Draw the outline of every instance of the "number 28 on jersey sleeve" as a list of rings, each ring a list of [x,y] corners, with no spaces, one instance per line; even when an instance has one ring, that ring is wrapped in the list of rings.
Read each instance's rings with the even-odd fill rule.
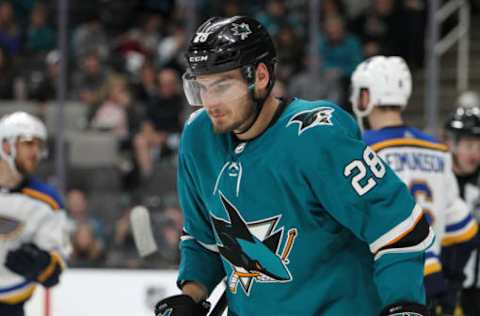
[[[349,178],[352,174],[356,174],[351,178],[351,184],[354,190],[361,196],[365,194],[371,190],[377,183],[375,178],[382,178],[385,174],[385,167],[384,165],[376,154],[370,147],[366,147],[363,153],[363,159],[354,160],[345,166],[344,171],[344,176]],[[372,172],[373,176],[369,176],[367,172],[367,167]]]

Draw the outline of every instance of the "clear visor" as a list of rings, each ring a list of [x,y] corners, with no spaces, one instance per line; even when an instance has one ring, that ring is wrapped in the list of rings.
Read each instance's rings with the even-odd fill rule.
[[[217,74],[207,75],[196,77],[187,72],[182,77],[184,93],[190,105],[195,106],[204,106],[208,104],[221,104],[227,102],[232,102],[238,99],[244,98],[249,92],[247,82],[242,78],[238,78],[231,72]]]

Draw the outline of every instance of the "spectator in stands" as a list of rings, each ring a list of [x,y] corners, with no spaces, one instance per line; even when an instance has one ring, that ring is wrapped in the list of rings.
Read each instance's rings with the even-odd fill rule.
[[[340,100],[340,104],[344,105],[346,110],[350,110],[347,106],[348,103],[346,97],[350,84],[350,76],[355,68],[363,59],[363,54],[360,42],[355,35],[349,34],[346,28],[344,19],[340,16],[327,16],[323,22],[324,34],[320,40],[320,56],[323,61],[323,66],[326,71],[334,71],[340,73],[341,95],[345,97]]]
[[[171,205],[166,207],[163,211],[163,215],[164,215],[166,219],[172,222],[177,231],[181,232],[183,228],[183,215],[178,205]]]
[[[184,57],[180,52],[185,49],[186,42],[187,42],[186,38],[185,29],[183,25],[179,23],[174,23],[169,30],[169,35],[168,35],[160,41],[157,51],[157,64],[161,67],[168,65],[173,67],[177,67],[184,64]]]
[[[305,47],[295,30],[290,24],[283,24],[274,38],[277,50],[278,58],[281,61],[278,66],[276,76],[282,80],[287,80],[299,71],[302,65],[301,62],[303,60],[304,50]]]
[[[178,265],[180,257],[179,248],[179,242],[181,235],[182,230],[178,229],[175,222],[171,220],[167,220],[161,227],[161,239],[159,242],[162,250],[160,254],[161,254],[163,261],[168,265],[173,267]]]
[[[157,157],[163,157],[167,156],[176,150],[178,138],[183,122],[184,99],[180,91],[180,87],[178,75],[176,71],[170,68],[165,68],[158,71],[158,86],[157,95],[147,104],[146,118],[142,125],[140,132],[134,137],[134,146],[137,160],[142,176],[149,178],[153,171],[154,162]]]
[[[361,39],[363,46],[364,56],[369,57],[376,55],[399,55],[397,43],[401,34],[406,26],[404,21],[401,20],[396,9],[394,0],[373,0],[372,5],[368,8],[353,21],[351,28]]]
[[[52,100],[56,98],[57,82],[58,78],[60,74],[60,53],[56,50],[54,50],[49,52],[46,56],[45,60],[46,70],[41,77],[36,84],[31,86],[29,94],[30,98],[39,102],[42,103]]]
[[[333,102],[337,104],[343,104],[340,102],[345,96],[342,84],[342,74],[336,69],[325,69],[320,60],[318,66],[313,65],[313,61],[308,56],[304,58],[304,66],[302,71],[290,79],[287,90],[289,95],[294,95],[300,98],[311,100],[325,99]]]
[[[71,189],[67,194],[67,207],[69,219],[69,229],[71,233],[74,233],[81,224],[86,223],[92,228],[94,233],[102,243],[105,243],[106,237],[106,233],[104,224],[99,219],[95,217],[90,213],[88,200],[85,193],[78,189]]]
[[[30,19],[31,13],[33,10],[38,1],[39,0],[13,0],[15,1],[11,1],[15,15],[18,25],[28,25]]]
[[[120,38],[119,48],[120,54],[126,55],[131,50],[133,50],[141,53],[148,57],[152,56],[158,46],[161,36],[160,32],[162,25],[161,15],[148,13],[149,14],[143,14],[140,19],[140,27],[136,27],[131,29]]]
[[[26,48],[28,53],[35,55],[41,53],[46,53],[54,49],[56,45],[56,35],[54,30],[47,23],[47,11],[45,5],[39,1],[35,6],[31,14],[31,18],[29,27],[27,31],[26,38]]]
[[[0,99],[6,100],[13,99],[14,95],[14,89],[15,73],[12,61],[9,54],[5,48],[0,46]]]
[[[102,267],[104,264],[106,255],[104,246],[99,238],[95,234],[94,229],[89,223],[82,223],[77,226],[72,238],[73,250],[69,263],[72,267]]]
[[[109,46],[108,37],[97,15],[93,14],[89,16],[89,20],[83,24],[80,25],[74,30],[72,42],[74,57],[79,58],[95,52],[100,59],[102,61],[106,60],[109,55]]]
[[[326,17],[333,16],[340,16],[344,18],[346,18],[347,14],[346,8],[344,2],[341,0],[322,0],[320,6],[320,15],[321,21],[324,21]]]
[[[90,124],[90,126],[94,129],[112,132],[121,139],[127,139],[129,131],[127,109],[131,104],[132,101],[126,78],[122,76],[112,74],[107,80],[105,91],[105,95],[101,104],[94,114]]]
[[[344,19],[340,16],[327,16],[323,24],[324,34],[320,41],[320,55],[323,60],[325,69],[330,70],[335,70],[340,71],[343,77],[349,78],[354,69],[363,60],[363,55],[360,43],[356,36],[349,34],[346,29]]]
[[[256,15],[257,20],[265,26],[269,32],[274,38],[278,33],[283,25],[286,23],[290,24],[294,29],[297,34],[301,37],[303,37],[305,33],[301,22],[295,15],[289,14],[288,9],[286,5],[284,0],[268,0],[266,6],[266,11],[262,11]]]
[[[424,62],[425,50],[425,42],[426,22],[427,8],[426,1],[422,0],[402,0],[402,8],[400,20],[402,21],[402,28],[400,34],[402,37],[398,39],[399,54],[405,58],[411,67],[422,67]]]
[[[140,103],[146,107],[146,105],[150,99],[154,97],[157,88],[156,71],[155,66],[151,62],[147,61],[142,65],[139,74],[139,79],[138,83],[134,84],[134,88],[136,100]]]
[[[80,59],[79,68],[73,76],[73,95],[82,102],[92,107],[96,105],[100,102],[100,89],[105,83],[108,75],[108,71],[102,63],[97,51],[92,51],[85,55]]]
[[[10,1],[2,1],[0,4],[0,45],[6,48],[10,56],[16,56],[20,52],[21,46],[21,31],[15,19],[12,5]]]
[[[244,15],[245,13],[243,12],[242,7],[238,0],[228,0],[226,1],[221,1],[220,16],[228,17],[232,17],[238,15]]]

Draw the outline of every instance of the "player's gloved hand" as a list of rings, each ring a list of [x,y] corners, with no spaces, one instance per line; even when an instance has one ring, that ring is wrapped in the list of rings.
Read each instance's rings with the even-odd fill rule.
[[[155,316],[206,316],[210,308],[210,303],[206,301],[202,301],[197,303],[188,295],[182,294],[165,298],[157,303],[155,307]]]
[[[455,312],[455,305],[449,304],[440,298],[441,299],[436,300],[432,300],[430,304],[431,304],[430,308],[431,314],[431,316],[453,316]]]
[[[49,264],[51,259],[50,255],[48,252],[41,249],[32,243],[27,243],[21,245],[18,249],[9,251],[6,258],[5,266],[12,271],[18,274],[23,276],[28,279],[36,279],[46,268]]]
[[[381,316],[400,316],[398,315],[407,316],[420,316],[418,315],[426,316],[430,316],[430,312],[426,306],[415,303],[404,302],[404,303],[393,304],[384,308],[380,315]]]
[[[450,316],[455,314],[455,310],[460,298],[461,282],[459,286],[451,286],[453,285],[448,286],[447,291],[440,292],[434,297],[427,298],[427,302],[429,302],[429,307],[431,312],[431,316]]]

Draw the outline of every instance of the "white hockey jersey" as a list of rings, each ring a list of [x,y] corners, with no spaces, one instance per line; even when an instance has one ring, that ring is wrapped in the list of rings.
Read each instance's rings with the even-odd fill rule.
[[[460,196],[457,182],[452,170],[452,159],[447,147],[439,143],[432,137],[415,128],[403,126],[398,126],[369,131],[364,134],[364,139],[409,187],[417,202],[422,208],[436,235],[436,241],[426,253],[425,276],[442,271],[440,259],[441,248],[464,242],[473,238],[478,230],[477,223],[469,211],[467,206]]]
[[[66,228],[66,216],[57,193],[50,187],[34,180],[28,180],[14,190],[0,192],[0,303],[15,304],[25,301],[31,296],[37,284],[52,284],[52,279],[57,278],[65,266],[65,259],[70,251],[70,244]],[[51,254],[51,260],[49,265],[39,276],[36,280],[28,280],[5,267],[5,261],[8,251],[17,249],[21,244],[31,242]]]

